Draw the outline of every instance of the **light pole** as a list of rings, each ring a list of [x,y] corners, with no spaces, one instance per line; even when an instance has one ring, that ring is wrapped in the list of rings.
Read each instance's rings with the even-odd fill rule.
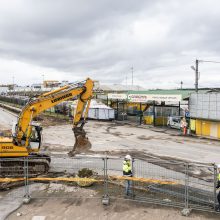
[[[133,85],[133,69],[134,69],[132,65],[131,69],[132,73],[131,71],[132,75],[132,87]]]
[[[44,85],[44,74],[42,74],[42,80],[43,78],[42,87],[43,89]]]
[[[180,87],[182,91],[183,81],[180,82],[181,86],[182,87]]]
[[[44,74],[42,74],[42,77],[44,83]]]
[[[14,76],[12,76],[12,82],[13,92],[14,94]]]

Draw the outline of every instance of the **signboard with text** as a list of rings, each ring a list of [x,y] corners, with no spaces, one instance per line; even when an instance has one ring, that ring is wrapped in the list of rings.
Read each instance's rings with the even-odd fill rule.
[[[144,103],[149,101],[166,102],[180,102],[182,99],[182,95],[161,95],[155,94],[157,95],[151,94],[129,94],[128,97],[128,101],[131,102],[142,102]]]
[[[127,94],[121,94],[113,93],[109,93],[108,95],[108,99],[111,99],[118,100],[116,99],[121,100],[126,100],[127,98]]]

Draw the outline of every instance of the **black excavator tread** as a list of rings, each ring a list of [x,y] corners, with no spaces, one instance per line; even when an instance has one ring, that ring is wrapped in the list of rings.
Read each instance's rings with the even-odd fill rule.
[[[26,172],[28,171],[28,177],[33,177],[45,174],[49,171],[50,159],[47,155],[47,157],[43,157],[42,155],[36,156],[37,155],[32,155],[27,158],[18,158],[14,159],[10,158],[2,159],[0,161],[0,176],[1,178],[10,177],[24,177]],[[25,167],[27,168],[25,171]]]

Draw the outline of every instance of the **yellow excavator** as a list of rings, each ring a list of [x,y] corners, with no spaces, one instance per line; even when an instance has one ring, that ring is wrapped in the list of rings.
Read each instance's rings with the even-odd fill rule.
[[[37,124],[34,120],[40,113],[60,103],[74,98],[78,98],[75,114],[73,120],[73,130],[75,137],[75,143],[72,151],[69,152],[69,156],[72,156],[76,153],[81,151],[77,148],[84,150],[89,147],[89,141],[83,128],[87,117],[91,99],[93,94],[93,81],[89,78],[86,80],[81,82],[70,84],[60,88],[31,99],[22,110],[18,117],[17,123],[12,128],[12,137],[0,137],[0,174],[3,176],[22,175],[23,171],[23,162],[22,158],[28,157],[28,168],[31,175],[37,175],[45,173],[49,170],[50,158],[48,155],[41,154],[40,150],[42,138],[41,134],[42,132],[42,127]]]

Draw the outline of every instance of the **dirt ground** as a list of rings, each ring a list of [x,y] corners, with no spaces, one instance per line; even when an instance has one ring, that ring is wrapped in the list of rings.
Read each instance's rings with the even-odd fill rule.
[[[34,120],[39,122],[40,123],[42,127],[46,127],[50,126],[61,125],[71,124],[72,120],[72,119],[66,116],[58,115],[56,116],[58,117],[54,117],[57,115],[53,115],[53,116],[48,113],[41,113],[41,114],[34,119]]]
[[[193,213],[188,217],[181,216],[181,209],[172,208],[155,205],[151,205],[144,203],[138,203],[127,200],[114,200],[112,199],[109,206],[102,205],[100,196],[93,190],[62,185],[53,183],[48,186],[44,185],[38,192],[38,197],[40,193],[42,198],[32,199],[30,203],[23,206],[7,217],[7,220],[15,220],[19,219],[32,220],[48,220],[52,219],[54,220],[85,219],[95,220],[99,219],[102,220],[109,219],[114,220],[118,219],[122,220],[139,219],[169,220],[170,219],[181,220],[190,219],[194,220],[219,219],[219,216],[211,213],[207,214],[208,213],[199,212]],[[60,196],[67,198],[52,198]]]

